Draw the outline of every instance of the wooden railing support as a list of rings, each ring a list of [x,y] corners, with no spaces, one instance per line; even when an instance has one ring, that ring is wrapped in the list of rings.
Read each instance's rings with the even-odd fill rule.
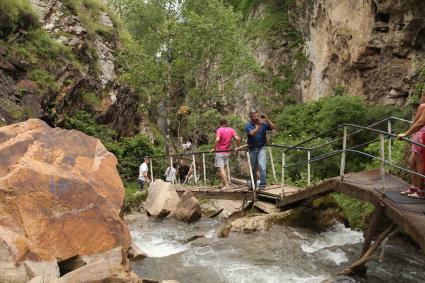
[[[150,163],[149,161],[150,165],[151,179],[150,177],[151,181],[154,181],[153,168],[153,163],[151,158],[149,159]]]
[[[282,187],[281,198],[283,198],[285,193],[284,189],[285,185],[285,152],[282,152],[281,170],[281,185]]]
[[[248,164],[250,173],[251,183],[252,190],[253,194],[253,199],[256,200],[256,191],[255,193],[256,187],[256,183],[254,182],[254,178],[252,170],[251,162],[249,152],[248,150],[246,151]]]
[[[392,141],[391,137],[389,137],[388,142],[388,162],[391,163],[392,163]],[[392,132],[392,127],[391,120],[388,120],[388,130],[387,130],[390,135]]]
[[[346,154],[347,135],[347,127],[344,127],[343,141],[343,145],[341,157],[340,172],[341,182],[343,181],[345,172]]]
[[[277,182],[276,174],[275,170],[273,157],[272,152],[272,148],[270,147],[268,147],[270,159],[272,168],[273,178],[274,176],[274,181]]]
[[[194,180],[194,184],[197,185],[197,178],[196,163],[195,156],[196,155],[192,154],[193,166]]]
[[[204,186],[206,186],[206,166],[205,157],[205,153],[202,154],[203,168],[203,173],[204,177],[203,175],[204,182]]]
[[[170,155],[170,171],[174,168],[173,165],[173,159]],[[173,177],[171,182],[173,186],[175,183],[175,178],[174,179]]]
[[[230,186],[231,180],[230,169],[229,162],[229,158],[226,162],[227,172],[228,180]]]
[[[381,133],[380,136],[380,159],[381,157],[380,167],[381,185],[382,185],[381,190],[382,196],[386,195],[385,194],[385,145],[384,134]]]
[[[309,187],[311,184],[311,162],[310,164],[311,156],[311,152],[309,149],[307,152],[307,161],[308,159],[307,166],[307,186]]]

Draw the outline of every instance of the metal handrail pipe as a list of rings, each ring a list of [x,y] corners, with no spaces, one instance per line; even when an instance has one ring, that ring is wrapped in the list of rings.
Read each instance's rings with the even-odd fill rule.
[[[336,150],[317,156],[309,161],[311,162],[310,163],[314,162],[327,158],[337,155],[343,152],[341,151],[343,150]],[[376,140],[369,141],[364,143],[347,149],[347,150],[351,150],[365,146],[379,141],[379,139],[374,139]],[[308,162],[307,160],[304,160],[297,163],[287,165],[285,168],[288,168],[298,166],[304,164]]]
[[[381,161],[380,157],[377,157],[367,153],[355,150],[348,150],[348,149],[346,150],[355,153],[356,153],[367,156],[371,158],[379,160],[381,162],[385,163],[385,164],[393,167],[411,174],[413,174],[420,177],[425,178],[425,175],[410,170],[397,165],[386,161]]]
[[[333,143],[339,141],[343,139],[343,137],[340,137],[333,140],[317,146],[311,147],[311,150],[314,150],[322,147]],[[391,119],[393,117],[389,117],[374,123],[370,125],[368,125],[368,127],[372,127],[378,125]],[[351,136],[361,132],[365,130],[363,129],[361,129],[347,135],[347,138]]]
[[[340,154],[343,151],[341,150],[334,150],[334,151],[315,157],[311,159],[310,158],[310,163],[311,163],[327,158]],[[285,169],[299,166],[307,163],[308,161],[306,160],[304,160],[299,162],[287,165],[284,166]]]
[[[269,147],[284,148],[293,148],[299,150],[303,150],[307,151],[311,149],[307,147],[296,147],[294,148],[293,146],[287,145],[273,144],[267,145]]]
[[[224,150],[210,151],[206,151],[192,152],[182,153],[170,155],[166,155],[150,156],[146,156],[149,158],[163,158],[168,157],[166,158],[173,157],[178,157],[188,155],[198,155],[205,154],[220,153],[235,152],[240,151],[244,151],[247,149],[242,149],[238,150],[234,149],[230,149],[228,150]]]
[[[324,135],[334,131],[344,126],[345,125],[338,125],[321,133],[310,138],[299,143],[295,145],[290,147],[284,151],[285,153],[289,151],[297,148],[298,147],[322,136],[324,136]]]
[[[299,146],[311,141],[328,133],[344,126],[344,124],[342,124],[325,131],[311,138],[301,142],[294,146],[289,148],[286,152],[293,149],[295,147],[299,147]],[[366,128],[370,128],[377,125],[387,121],[390,120],[396,120],[412,124],[414,122],[400,118],[392,116],[390,117],[389,117],[374,123],[368,126],[366,126]],[[332,143],[338,141],[342,139],[342,137],[340,137],[324,144],[308,148],[311,150],[315,150],[313,149],[319,148]],[[347,137],[358,133],[366,129],[363,129],[349,134],[348,133]],[[347,126],[351,124],[346,124]]]
[[[396,120],[404,122],[411,124],[413,124],[413,121],[407,120],[400,118],[392,116],[387,119],[389,120]]]
[[[390,137],[397,138],[399,137],[395,134],[389,133],[388,132],[376,129],[363,126],[361,126],[353,124],[344,124],[345,126],[357,128],[363,129],[378,133],[383,134],[385,135],[383,136],[388,136]],[[416,145],[420,147],[425,148],[425,145],[411,140],[406,138],[401,139],[409,143]]]
[[[297,149],[298,150],[313,150],[322,147],[343,138],[338,138],[332,141],[317,146],[311,147],[302,147],[301,145],[309,142],[322,136],[345,126],[352,127],[360,129],[359,131],[354,132],[347,135],[347,137],[355,134],[365,130],[374,131],[372,132],[380,133],[396,138],[398,135],[393,134],[380,130],[372,128],[371,127],[391,119],[409,123],[413,123],[407,120],[396,117],[390,117],[383,120],[377,122],[368,126],[363,126],[347,123],[336,126],[297,144],[292,146],[286,145],[276,145],[278,144],[266,145],[268,146],[275,147],[286,148],[285,153],[291,150]],[[235,149],[229,149],[231,150],[210,151],[190,152],[186,153],[182,153],[171,155],[146,156],[149,158],[177,157],[182,156],[196,154],[204,154],[226,152],[235,152]],[[409,139],[404,138],[403,140],[421,147],[425,148],[425,145],[415,142]],[[245,151],[249,149],[241,149],[238,151]]]

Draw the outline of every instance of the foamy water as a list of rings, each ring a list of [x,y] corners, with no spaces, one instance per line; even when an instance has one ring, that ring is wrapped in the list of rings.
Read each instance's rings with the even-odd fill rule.
[[[341,224],[334,227],[330,231],[318,234],[302,229],[280,226],[275,226],[268,232],[248,234],[237,234],[231,233],[228,238],[217,238],[217,231],[221,223],[215,220],[203,220],[191,225],[169,220],[159,221],[148,220],[147,224],[140,228],[135,226],[131,227],[131,234],[134,242],[138,245],[150,256],[139,262],[133,262],[133,269],[139,276],[158,280],[173,279],[183,282],[224,283],[247,283],[264,282],[268,283],[303,282],[322,282],[338,272],[349,262],[357,258],[363,239],[362,233],[346,228]],[[394,273],[393,266],[375,268],[379,273],[378,277],[373,277],[373,271],[369,271],[371,275],[367,281],[374,282],[389,281],[384,278],[413,282],[419,278],[424,278],[425,274],[422,267],[425,262],[418,262],[413,259],[414,264],[410,266],[401,265],[397,267],[408,269],[408,274]],[[200,234],[206,237],[185,244],[187,239]],[[356,282],[348,278],[343,282]]]
[[[304,240],[304,242],[301,246],[302,250],[307,253],[313,253],[320,250],[331,247],[338,246],[343,246],[349,244],[354,244],[363,242],[363,234],[360,232],[349,229],[351,228],[346,228],[343,224],[339,223],[332,227],[329,231],[318,234]]]

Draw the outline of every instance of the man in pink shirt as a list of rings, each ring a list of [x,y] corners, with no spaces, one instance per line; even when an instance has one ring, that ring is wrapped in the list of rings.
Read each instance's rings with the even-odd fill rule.
[[[215,150],[220,152],[216,152],[215,161],[215,167],[219,168],[219,172],[220,178],[222,182],[222,189],[226,189],[229,185],[227,176],[226,172],[227,168],[227,163],[231,152],[225,152],[226,150],[230,150],[230,146],[233,138],[235,139],[238,145],[239,145],[240,138],[237,134],[235,130],[229,126],[227,120],[223,117],[220,121],[220,126],[217,130],[216,133]]]

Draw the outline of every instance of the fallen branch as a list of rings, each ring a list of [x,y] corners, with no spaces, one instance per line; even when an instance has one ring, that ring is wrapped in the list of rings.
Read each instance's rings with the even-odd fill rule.
[[[396,225],[395,224],[391,224],[373,243],[370,247],[364,254],[361,258],[339,273],[339,275],[350,275],[354,273],[362,266],[367,262],[373,259],[373,254],[382,242],[391,234],[394,229],[396,229]]]

